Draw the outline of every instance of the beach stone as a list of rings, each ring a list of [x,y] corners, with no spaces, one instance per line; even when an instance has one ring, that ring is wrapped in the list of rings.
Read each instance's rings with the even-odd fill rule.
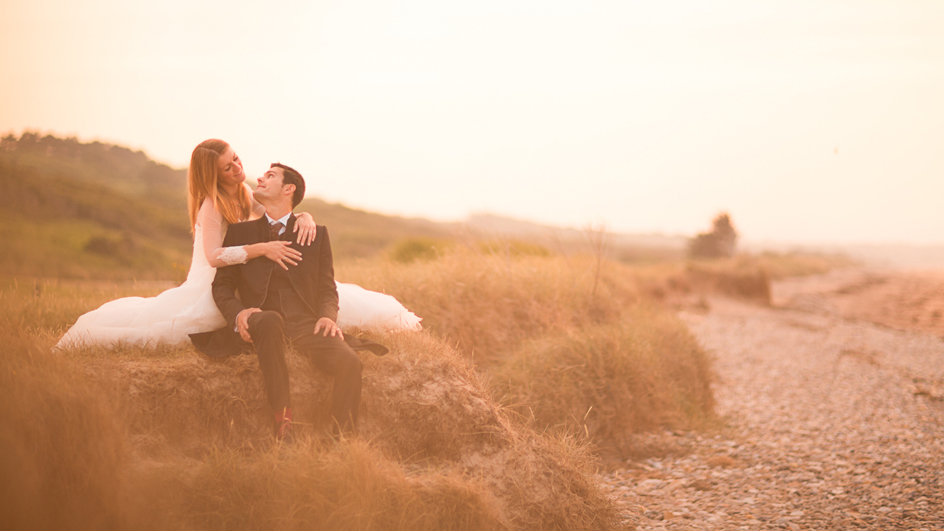
[[[722,530],[749,529],[944,529],[944,402],[935,399],[933,393],[914,393],[916,382],[928,389],[944,386],[944,341],[935,335],[895,330],[824,311],[811,303],[805,309],[764,307],[712,297],[709,313],[683,313],[679,315],[713,359],[717,377],[714,387],[722,427],[710,432],[679,432],[667,436],[689,451],[652,461],[628,462],[626,468],[600,479],[606,488],[634,485],[623,493],[629,506],[645,506],[642,513],[626,511],[628,521],[638,529]]]

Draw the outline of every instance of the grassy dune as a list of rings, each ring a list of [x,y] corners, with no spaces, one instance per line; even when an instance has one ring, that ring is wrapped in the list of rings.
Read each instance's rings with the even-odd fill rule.
[[[0,502],[0,517],[15,528],[228,529],[613,529],[613,510],[589,477],[591,459],[585,448],[566,438],[540,436],[517,423],[493,401],[471,364],[444,341],[423,333],[382,338],[394,351],[386,357],[365,356],[365,385],[360,438],[337,444],[325,438],[330,382],[294,353],[289,359],[301,436],[296,448],[274,447],[256,360],[249,355],[212,363],[186,348],[50,351],[58,327],[22,329],[13,318],[43,297],[67,298],[50,287],[21,286],[4,290],[5,322],[0,332],[4,352],[0,366],[0,469],[6,494]],[[73,304],[67,300],[53,309],[60,315],[71,313]],[[52,500],[53,510],[42,510]]]
[[[632,435],[657,427],[704,428],[712,424],[713,396],[710,386],[711,372],[709,360],[685,328],[672,316],[652,307],[640,307],[627,314],[624,322],[595,325],[577,330],[555,333],[525,342],[510,354],[508,362],[496,368],[493,383],[509,405],[536,428],[563,427],[592,441],[597,451],[610,456],[631,457],[637,450]]]
[[[624,456],[631,452],[630,435],[664,425],[685,429],[712,423],[711,374],[707,357],[676,318],[653,300],[652,292],[686,291],[675,266],[639,269],[591,256],[512,256],[479,252],[476,248],[454,248],[436,260],[405,265],[373,264],[343,268],[341,277],[372,289],[388,291],[424,318],[424,324],[431,333],[454,343],[489,379],[493,395],[537,430],[560,429],[591,441],[597,448]]]
[[[168,285],[14,280],[0,290],[2,405],[0,409],[0,463],[7,485],[28,485],[0,499],[0,513],[19,528],[260,529],[616,529],[615,509],[592,482],[593,448],[618,447],[629,434],[661,425],[696,427],[711,417],[708,360],[670,314],[644,302],[646,278],[635,278],[625,266],[588,257],[512,256],[459,247],[436,259],[405,264],[380,260],[342,266],[341,278],[393,294],[425,318],[425,332],[377,337],[393,351],[384,358],[366,354],[361,430],[358,439],[337,444],[325,438],[331,382],[293,352],[289,360],[302,442],[288,450],[273,446],[257,361],[250,355],[213,362],[186,348],[50,351],[57,338],[79,314],[117,296],[156,294]],[[58,500],[54,511],[34,511],[49,499]]]

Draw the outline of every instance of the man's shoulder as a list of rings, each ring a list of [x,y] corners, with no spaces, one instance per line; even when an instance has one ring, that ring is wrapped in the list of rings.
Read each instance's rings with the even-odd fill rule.
[[[264,220],[264,218],[257,218],[251,220],[234,223],[229,226],[232,227],[249,227],[254,226],[258,224]]]
[[[230,224],[227,229],[226,236],[226,240],[242,240],[253,237],[258,232],[259,228],[258,224],[259,220],[258,219]]]
[[[250,231],[258,227],[259,223],[262,218],[246,221],[230,224],[228,230],[231,231],[241,232]]]
[[[330,247],[330,239],[328,235],[328,230],[327,226],[318,224],[320,225],[316,225],[316,238],[322,242]]]

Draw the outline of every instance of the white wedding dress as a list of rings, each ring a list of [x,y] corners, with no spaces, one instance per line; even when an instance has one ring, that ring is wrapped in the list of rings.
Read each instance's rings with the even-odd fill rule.
[[[162,344],[175,345],[189,341],[189,334],[216,330],[227,324],[215,303],[210,289],[217,267],[246,262],[246,253],[242,247],[221,247],[227,224],[209,201],[205,201],[200,210],[195,227],[192,263],[185,282],[154,297],[129,297],[111,301],[81,316],[56,345],[55,349],[72,348],[100,345],[109,348],[120,346],[132,346],[154,348]],[[343,330],[352,327],[372,331],[383,332],[421,329],[421,319],[405,308],[393,296],[366,290],[354,284],[337,283],[339,298],[338,326]],[[253,209],[256,219],[265,211],[257,203]]]

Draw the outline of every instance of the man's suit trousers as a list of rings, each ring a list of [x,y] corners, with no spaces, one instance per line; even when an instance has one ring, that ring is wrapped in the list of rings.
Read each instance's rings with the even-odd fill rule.
[[[285,359],[286,339],[301,354],[309,359],[320,370],[334,377],[332,417],[342,431],[351,431],[356,425],[360,403],[362,363],[356,353],[339,337],[317,335],[313,333],[317,320],[294,290],[277,290],[277,295],[267,299],[263,305],[263,311],[248,316],[249,332],[253,341],[263,375],[267,397],[274,412],[291,406],[288,371]]]

